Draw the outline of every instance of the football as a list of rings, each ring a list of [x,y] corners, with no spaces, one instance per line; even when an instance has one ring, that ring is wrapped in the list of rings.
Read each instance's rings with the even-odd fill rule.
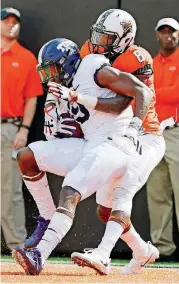
[[[63,119],[68,118],[72,119],[74,120],[70,121],[67,121],[63,122],[63,125],[68,125],[76,127],[74,128],[76,129],[72,130],[72,135],[66,134],[58,133],[58,137],[61,138],[67,138],[71,137],[76,138],[82,138],[84,137],[80,124],[73,119],[74,118],[68,113],[66,113],[61,115]]]

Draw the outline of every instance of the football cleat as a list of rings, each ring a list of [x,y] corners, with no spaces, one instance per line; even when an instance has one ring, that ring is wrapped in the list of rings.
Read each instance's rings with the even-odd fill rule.
[[[39,275],[43,267],[42,266],[41,254],[40,253],[37,248],[32,248],[31,250],[27,250],[19,246],[15,246],[12,251],[12,256],[17,263],[21,265],[21,267],[26,271],[24,272],[28,275]]]
[[[159,253],[158,249],[149,242],[148,243],[148,254],[139,258],[135,258],[134,254],[133,257],[129,263],[122,268],[120,270],[120,274],[136,274],[140,272],[141,270],[146,264],[154,262],[158,257],[159,259]]]
[[[101,275],[105,275],[109,274],[111,268],[110,265],[110,259],[104,259],[100,253],[98,249],[86,249],[85,248],[84,253],[80,253],[76,252],[72,253],[71,257],[72,261],[80,266],[85,267],[89,267],[93,269],[98,273]]]
[[[45,220],[43,217],[39,216],[38,219],[38,224],[35,230],[31,236],[25,241],[24,246],[26,249],[30,249],[31,248],[36,247],[41,240],[50,222],[50,220]]]

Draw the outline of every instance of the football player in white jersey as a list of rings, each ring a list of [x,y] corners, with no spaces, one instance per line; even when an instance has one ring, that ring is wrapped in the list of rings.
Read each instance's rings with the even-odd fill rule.
[[[76,97],[77,103],[82,104],[88,112],[87,118],[82,124],[82,128],[89,140],[86,144],[75,148],[76,141],[81,140],[77,138],[59,139],[55,139],[47,142],[41,141],[30,144],[28,148],[18,154],[19,165],[27,186],[33,194],[35,200],[42,199],[42,194],[34,194],[41,187],[43,193],[44,188],[49,189],[45,172],[48,171],[61,175],[68,173],[64,181],[62,190],[60,194],[60,200],[59,205],[54,214],[54,208],[51,210],[52,218],[46,231],[42,239],[36,247],[28,251],[20,247],[15,247],[13,251],[13,256],[22,266],[28,274],[39,274],[45,261],[51,252],[67,233],[71,227],[75,213],[77,203],[95,192],[98,187],[109,180],[116,175],[116,180],[124,172],[130,159],[130,155],[136,151],[136,141],[141,122],[145,115],[151,100],[151,90],[133,76],[126,73],[120,72],[111,67],[109,61],[102,55],[91,55],[82,61],[77,70],[69,75],[66,68],[72,66],[78,66],[76,58],[78,54],[75,44],[67,40],[62,39],[56,47],[58,52],[54,54],[53,49],[45,65],[42,59],[42,70],[41,74],[44,78],[48,77],[48,79],[59,78],[63,84],[73,78],[75,84],[73,87],[79,89],[81,96]],[[111,106],[111,97],[115,97],[115,92],[118,94],[122,93],[136,98],[136,104],[135,113],[136,117],[132,118],[132,111],[130,106],[121,113],[121,107],[118,111],[121,115],[108,114],[109,102]],[[105,140],[111,154],[111,159],[107,158],[111,168],[105,165],[106,176],[101,177],[100,169],[100,163],[98,173],[89,170],[95,158],[96,153],[91,151],[92,147],[95,150],[97,145],[101,145]],[[86,170],[93,176],[90,185],[79,185],[79,189],[73,188],[69,184],[74,172],[71,171],[77,162],[81,169],[81,160],[83,166],[80,175],[84,175]],[[84,118],[84,114],[79,106],[74,104],[69,109],[72,114],[79,113],[79,117]],[[93,124],[95,128],[88,131],[86,124],[89,118]],[[51,58],[57,54],[62,57],[54,62]],[[43,57],[50,45],[46,44],[41,56]],[[68,89],[63,88],[63,95],[66,90],[66,96],[70,95]],[[83,82],[78,75],[78,71],[82,75],[84,71],[86,76],[82,76]],[[106,119],[100,110],[107,111]],[[68,61],[69,58],[73,59],[70,65]],[[94,93],[89,92],[92,87]],[[89,157],[85,162],[85,156]],[[72,139],[77,139],[71,143]],[[79,176],[75,176],[76,181]],[[89,156],[85,153],[91,153]],[[70,150],[71,156],[68,155]],[[129,98],[125,99],[129,102]],[[78,172],[78,165],[76,169]]]
[[[155,103],[155,92],[153,92],[153,99],[151,104],[150,111],[145,119],[145,126],[148,132],[139,137],[139,141],[142,142],[142,155],[138,155],[130,165],[124,176],[119,180],[119,185],[115,185],[115,189],[112,194],[107,192],[109,187],[101,187],[97,192],[97,203],[103,205],[100,207],[100,215],[105,213],[104,207],[112,208],[112,214],[108,208],[109,220],[106,229],[105,234],[98,248],[82,253],[72,253],[72,259],[81,266],[89,266],[96,270],[102,274],[107,274],[109,270],[109,260],[110,254],[119,236],[130,246],[133,251],[133,258],[120,272],[123,274],[138,273],[146,263],[153,262],[159,255],[158,250],[151,244],[143,241],[131,225],[130,218],[132,206],[132,199],[135,194],[146,182],[150,173],[163,157],[165,150],[165,143],[161,132],[154,105]],[[142,68],[144,65],[144,71],[150,71],[149,67],[153,65],[148,62],[153,60],[142,57],[145,51],[135,50],[137,47],[133,45],[132,36],[135,37],[132,33],[134,25],[132,24],[134,20],[131,17],[127,12],[117,9],[110,9],[100,15],[96,22],[92,27],[91,40],[90,47],[94,47],[94,51],[102,52],[113,60],[117,57],[119,62],[121,57],[123,58],[122,65],[123,70],[125,70],[125,54],[132,55],[127,57],[136,61],[136,51],[142,66],[138,66],[140,73],[135,73],[141,75]],[[152,76],[145,76],[152,73],[146,72],[143,77],[148,85],[153,86],[153,80]],[[132,63],[126,61],[126,66],[131,67]],[[123,226],[123,230],[119,225]]]

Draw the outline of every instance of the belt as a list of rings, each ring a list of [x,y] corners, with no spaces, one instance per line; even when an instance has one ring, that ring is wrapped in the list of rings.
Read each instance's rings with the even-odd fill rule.
[[[179,122],[176,122],[175,124],[171,126],[167,126],[165,129],[165,130],[170,129],[172,129],[176,127],[179,127]]]
[[[22,121],[22,117],[20,116],[16,117],[13,117],[1,118],[1,123],[11,123],[17,126],[20,126]]]

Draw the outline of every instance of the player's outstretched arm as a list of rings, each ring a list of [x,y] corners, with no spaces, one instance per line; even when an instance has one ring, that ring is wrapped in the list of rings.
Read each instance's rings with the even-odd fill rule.
[[[98,71],[97,76],[97,78],[96,76],[97,81],[100,85],[113,91],[117,94],[121,94],[129,96],[135,97],[136,102],[135,103],[134,116],[135,116],[142,120],[144,119],[150,105],[152,98],[153,95],[151,90],[144,84],[138,79],[134,76],[128,73],[122,72],[112,67],[108,66],[107,66]]]

